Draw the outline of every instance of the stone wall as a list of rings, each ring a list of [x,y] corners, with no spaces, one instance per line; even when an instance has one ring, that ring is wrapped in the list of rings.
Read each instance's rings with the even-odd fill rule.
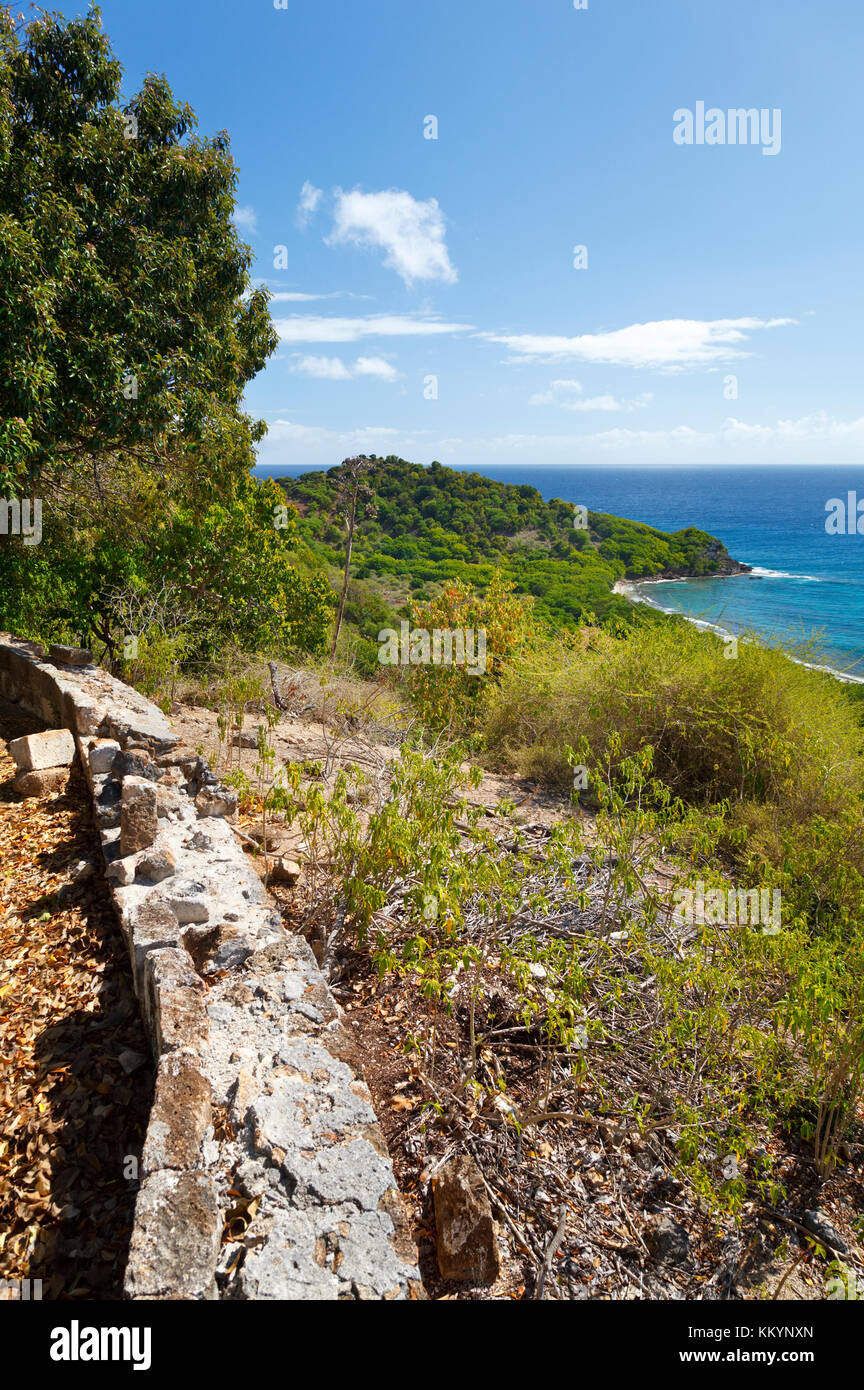
[[[397,1299],[422,1296],[413,1245],[389,1157],[336,1004],[304,939],[288,933],[231,827],[236,802],[195,752],[181,747],[164,714],[137,693],[91,665],[60,664],[85,657],[57,649],[52,661],[37,647],[0,634],[0,695],[25,707],[49,725],[72,731],[90,787],[111,890],[132,963],[135,987],[157,1063],[154,1099],[141,1161],[140,1186],[124,1288],[131,1299]]]

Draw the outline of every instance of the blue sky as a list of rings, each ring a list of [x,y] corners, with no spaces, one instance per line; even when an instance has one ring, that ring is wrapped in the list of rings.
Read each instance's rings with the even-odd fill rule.
[[[256,253],[255,276],[272,288],[281,349],[248,391],[248,408],[271,424],[261,462],[332,466],[348,453],[371,452],[462,466],[663,463],[857,463],[864,438],[860,338],[864,306],[860,81],[864,6],[849,0],[591,0],[579,11],[567,0],[399,0],[245,0],[104,0],[103,17],[132,92],[146,71],[164,72],[178,96],[194,105],[204,134],[227,129],[240,172],[238,223]],[[673,132],[704,101],[716,144],[677,144]],[[764,109],[769,126],[748,132],[754,143],[729,143],[729,109]],[[587,268],[573,268],[576,246],[587,247]],[[438,139],[423,138],[434,115]]]

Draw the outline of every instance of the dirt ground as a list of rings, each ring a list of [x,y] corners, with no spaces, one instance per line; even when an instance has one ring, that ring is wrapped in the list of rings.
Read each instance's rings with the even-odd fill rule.
[[[136,1168],[152,1097],[152,1066],[134,993],[126,950],[101,871],[101,849],[90,819],[90,802],[82,774],[76,766],[65,791],[21,800],[11,788],[16,766],[6,750],[9,740],[40,728],[15,707],[0,703],[0,1278],[42,1280],[43,1299],[119,1299],[137,1190]],[[78,879],[76,865],[91,865],[86,878]]]

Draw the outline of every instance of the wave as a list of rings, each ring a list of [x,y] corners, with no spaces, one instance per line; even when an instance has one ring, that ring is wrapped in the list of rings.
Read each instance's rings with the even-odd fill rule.
[[[774,570],[759,566],[751,566],[750,575],[757,578],[771,578],[812,582],[824,582],[818,577],[803,574],[797,574]]]

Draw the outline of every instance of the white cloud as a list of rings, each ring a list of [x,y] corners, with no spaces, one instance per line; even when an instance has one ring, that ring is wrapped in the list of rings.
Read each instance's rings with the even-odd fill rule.
[[[709,321],[674,319],[635,324],[617,330],[573,337],[530,334],[511,335],[481,334],[487,340],[505,345],[517,355],[510,361],[523,362],[540,360],[555,361],[578,360],[608,365],[678,369],[705,366],[752,355],[741,348],[756,330],[794,324],[796,320],[788,318],[761,319],[750,317]]]
[[[297,220],[301,227],[305,227],[317,211],[324,196],[323,190],[317,188],[307,179],[302,186],[296,212]]]
[[[646,446],[657,453],[658,458],[662,459],[662,454],[658,450],[674,449],[680,446],[700,446],[718,441],[718,436],[696,430],[688,426],[682,425],[667,430],[639,431],[618,427],[591,436],[591,442],[602,448],[617,449],[623,447]]]
[[[385,251],[384,264],[395,271],[409,287],[419,280],[455,283],[458,277],[450,259],[445,239],[445,220],[437,200],[419,201],[406,191],[394,189],[374,193],[346,192],[337,188],[334,224],[328,244],[348,244]]]
[[[339,357],[333,357],[306,355],[298,355],[297,360],[292,362],[290,370],[318,379],[337,380],[350,380],[352,374]]]
[[[748,463],[756,454],[762,462],[787,463],[812,462],[814,447],[819,446],[819,462],[854,462],[853,446],[857,451],[864,443],[864,416],[851,421],[840,421],[824,412],[817,412],[794,420],[781,420],[769,425],[751,425],[730,417],[716,430],[701,430],[682,424],[667,429],[637,430],[619,427],[583,435],[513,434],[474,441],[473,447],[481,450],[552,454],[566,450],[572,461],[580,461],[598,450],[627,454],[627,461],[659,464],[668,461],[696,463]]]
[[[290,370],[313,378],[337,381],[348,381],[360,376],[373,377],[387,381],[397,380],[400,374],[386,359],[379,357],[358,357],[353,364],[347,364],[339,357],[294,354]]]
[[[852,464],[864,443],[864,417],[841,422],[823,410],[794,420],[780,420],[770,425],[750,425],[730,417],[717,430],[700,430],[684,424],[665,429],[637,430],[620,427],[582,435],[516,434],[464,441],[472,462],[479,466],[484,456],[501,461],[523,462],[540,453],[548,460],[572,463],[595,462],[598,452],[615,455],[615,462],[658,464],[673,462],[684,464],[747,464],[757,457],[759,462],[777,464],[812,463],[817,446],[820,463]]]
[[[321,426],[307,426],[283,418],[270,423],[268,433],[259,454],[259,462],[297,462],[291,452],[292,446],[300,446],[305,450],[318,447],[323,451],[309,459],[310,463],[331,460],[339,453],[344,457],[347,453],[378,452],[385,448],[389,452],[403,452],[417,447],[417,440],[410,436],[401,435],[399,430],[391,427],[367,427],[341,431]],[[393,440],[401,438],[400,449],[393,450]],[[267,460],[267,453],[275,453],[279,456]]]
[[[288,318],[275,320],[275,326],[281,340],[287,343],[300,343],[355,342],[367,337],[422,337],[454,334],[471,330],[471,325],[443,322],[431,316],[416,317],[407,315],[375,315],[357,318],[296,315]]]
[[[561,402],[562,408],[576,412],[602,411],[611,413],[620,412],[629,413],[646,405],[653,399],[652,393],[642,393],[638,397],[627,400],[621,400],[610,394],[566,402]]]
[[[312,293],[288,291],[276,291],[271,293],[271,302],[307,302],[338,298],[347,292]]]
[[[396,380],[400,374],[386,359],[379,357],[365,357],[361,356],[355,361],[354,370],[356,375],[374,377],[388,381]]]
[[[824,464],[854,464],[864,444],[864,417],[844,422],[822,411],[793,420],[780,420],[768,425],[750,425],[732,418],[713,430],[701,430],[682,424],[665,429],[636,430],[619,427],[590,433],[513,433],[496,436],[436,435],[427,430],[399,431],[385,426],[343,431],[277,420],[259,449],[260,463],[331,464],[353,452],[393,453],[426,464],[437,458],[444,464],[466,466],[481,472],[490,466],[506,464],[519,465],[518,482],[531,477],[525,471],[541,456],[547,465],[600,464],[629,464],[726,465],[812,463],[815,456]]]
[[[610,394],[591,397],[582,397],[583,388],[580,382],[573,380],[555,380],[548,391],[533,395],[528,402],[533,405],[556,405],[564,409],[576,412],[602,411],[607,412],[630,412],[646,405],[653,399],[653,393],[645,392],[630,400],[621,400]]]
[[[760,445],[812,443],[825,444],[852,444],[858,446],[864,444],[864,417],[846,422],[837,420],[826,412],[821,411],[793,420],[779,420],[772,426],[749,425],[733,418],[726,420],[722,432],[724,440],[731,445]]]
[[[567,379],[552,380],[549,391],[533,395],[530,399],[530,404],[537,405],[556,403],[562,395],[581,394],[584,388],[579,380]]]
[[[236,227],[245,231],[252,235],[257,234],[257,216],[254,208],[250,205],[240,207],[236,207],[233,216],[233,220]]]

